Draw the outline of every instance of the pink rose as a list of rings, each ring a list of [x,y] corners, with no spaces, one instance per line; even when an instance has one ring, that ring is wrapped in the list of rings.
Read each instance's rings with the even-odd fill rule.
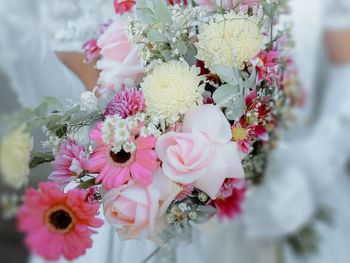
[[[179,186],[172,182],[166,177],[162,173],[161,169],[158,169],[155,174],[153,183],[149,186],[142,186],[133,181],[129,181],[129,183],[113,189],[107,192],[103,198],[104,214],[108,222],[117,228],[118,235],[122,240],[129,239],[143,239],[148,238],[156,241],[158,240],[157,235],[162,229],[161,228],[162,224],[158,222],[165,213],[170,204],[181,190]]]
[[[175,182],[183,184],[193,184],[193,186],[207,193],[214,200],[226,178],[236,178],[240,179],[244,177],[243,169],[238,148],[236,143],[231,141],[232,138],[230,124],[225,117],[219,107],[210,104],[198,106],[186,114],[181,132],[170,132],[159,137],[157,143],[156,150],[159,157],[162,162],[162,168],[165,175],[170,179]]]
[[[99,38],[96,45],[101,49],[100,53],[102,57],[97,63],[97,68],[101,71],[98,83],[104,86],[113,85],[117,90],[126,79],[130,79],[137,83],[142,78],[144,70],[143,66],[141,64],[139,53],[137,49],[129,39],[126,30],[126,23],[122,17],[118,17]]]

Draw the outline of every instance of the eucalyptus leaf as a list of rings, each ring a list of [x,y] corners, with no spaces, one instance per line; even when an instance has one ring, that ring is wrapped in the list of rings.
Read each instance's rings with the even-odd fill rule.
[[[243,81],[243,88],[246,89],[255,89],[256,85],[256,78],[257,74],[256,72],[256,68],[254,67],[251,74],[247,80]]]
[[[213,97],[214,102],[221,106],[225,108],[230,106],[231,105],[232,105],[234,98],[239,95],[240,91],[239,86],[234,86],[227,84],[223,84],[225,85],[222,85],[214,92]]]
[[[153,11],[149,1],[147,0],[137,0],[136,4],[136,8],[137,16],[143,24],[151,24],[156,23],[156,19]]]
[[[56,113],[55,113],[53,114],[52,114],[45,119],[44,124],[49,130],[57,129],[57,127],[62,126],[61,122],[64,118],[64,116],[60,114]]]
[[[149,31],[147,35],[147,39],[152,42],[163,42],[165,41],[163,35],[162,35],[157,31],[159,30],[152,29],[150,30]]]
[[[152,1],[153,5],[153,9],[155,18],[157,22],[168,23],[172,23],[172,16],[166,1],[162,0],[154,0]]]
[[[48,105],[53,106],[60,106],[61,104],[59,100],[57,98],[53,97],[44,97],[43,100],[44,103],[45,101]]]
[[[213,67],[212,72],[218,75],[222,81],[232,85],[238,85],[239,81],[239,77],[237,69],[224,65],[216,65],[214,66]]]
[[[186,53],[188,49],[187,50],[187,45],[183,42],[185,41],[180,40],[178,41],[177,42],[173,44],[173,48],[174,50],[176,49],[178,50],[180,55],[182,55],[186,54]]]
[[[34,109],[34,113],[37,117],[41,118],[45,117],[48,112],[49,105],[48,102],[44,101],[38,106],[38,107]]]
[[[161,53],[161,54],[164,58],[166,61],[171,60],[172,56],[171,55],[171,51],[167,49],[166,50],[162,50]]]
[[[187,63],[191,66],[195,64],[196,63],[196,59],[197,51],[194,45],[188,45],[187,47],[187,51],[184,55],[184,58]]]
[[[71,117],[71,115],[75,114],[81,110],[81,109],[80,105],[75,105],[75,106],[64,113],[64,117],[66,118]]]
[[[226,109],[226,117],[230,120],[237,120],[244,114],[246,106],[245,103],[245,101],[242,95],[241,94],[237,96],[235,96],[234,100]]]
[[[211,217],[215,215],[216,211],[216,208],[212,206],[208,205],[210,206],[198,206],[196,210],[197,214],[198,214],[198,218],[196,219],[196,223],[201,224],[202,224],[208,221]]]

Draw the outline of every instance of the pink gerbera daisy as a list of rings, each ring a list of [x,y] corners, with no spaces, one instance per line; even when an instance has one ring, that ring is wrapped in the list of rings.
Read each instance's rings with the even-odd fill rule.
[[[99,144],[94,150],[91,157],[88,162],[88,170],[92,173],[99,173],[99,175],[96,179],[96,183],[100,183],[102,180],[102,186],[108,190],[119,186],[127,182],[132,178],[142,185],[147,185],[151,184],[153,180],[152,173],[158,166],[157,157],[156,153],[154,149],[156,144],[156,139],[154,136],[142,137],[137,137],[134,141],[136,145],[136,150],[132,152],[127,152],[122,149],[117,153],[112,151],[112,146],[105,143],[102,138],[102,133],[101,131],[102,123],[99,123],[95,129],[90,134],[90,138]]]
[[[104,221],[96,217],[99,208],[99,204],[89,204],[86,200],[87,192],[84,190],[73,189],[65,194],[54,184],[49,182],[40,183],[38,192],[34,188],[27,189],[25,197],[24,204],[21,208],[18,214],[18,229],[26,233],[25,242],[28,248],[48,260],[57,260],[62,256],[69,260],[76,258],[85,254],[87,248],[92,247],[92,242],[91,235],[96,232],[90,228],[100,227]]]
[[[87,160],[87,156],[85,147],[73,140],[69,140],[62,144],[58,153],[55,157],[55,159],[52,163],[56,170],[49,175],[49,179],[56,181],[60,184],[63,185],[80,176],[83,174]]]

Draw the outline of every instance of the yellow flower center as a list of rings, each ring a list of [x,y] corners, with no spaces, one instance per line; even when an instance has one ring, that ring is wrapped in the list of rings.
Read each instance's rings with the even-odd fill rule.
[[[234,141],[239,141],[247,139],[247,134],[245,129],[240,127],[236,127],[232,129],[232,136]]]

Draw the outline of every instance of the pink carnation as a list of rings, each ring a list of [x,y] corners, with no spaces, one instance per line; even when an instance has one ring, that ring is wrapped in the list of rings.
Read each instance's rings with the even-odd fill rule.
[[[55,159],[52,163],[56,170],[49,175],[49,179],[56,181],[60,184],[64,185],[65,184],[75,179],[81,175],[85,169],[87,160],[86,150],[84,146],[80,144],[73,140],[69,140],[61,145],[58,153],[55,157]]]
[[[132,116],[139,112],[145,111],[145,103],[144,96],[141,90],[139,91],[135,88],[130,89],[124,88],[122,90],[118,91],[113,99],[108,104],[105,111],[105,116],[111,116],[117,114],[123,118],[128,118],[126,117]]]
[[[92,247],[92,242],[91,235],[96,232],[90,228],[100,227],[103,223],[101,219],[95,218],[99,208],[99,204],[89,204],[86,200],[87,192],[84,190],[73,189],[65,194],[59,190],[57,186],[50,182],[40,183],[38,191],[31,188],[26,191],[24,203],[18,214],[18,229],[26,233],[25,242],[28,248],[48,260],[57,260],[62,256],[68,260],[72,260],[85,254],[87,248]]]
[[[218,216],[221,220],[226,217],[230,219],[234,218],[237,215],[241,213],[241,205],[244,200],[246,188],[246,184],[244,180],[232,179],[226,179],[220,190],[220,192],[216,200],[213,200],[212,203],[218,210]]]
[[[98,145],[94,150],[91,157],[88,162],[88,171],[94,173],[100,173],[96,180],[96,184],[102,182],[103,187],[108,190],[122,185],[128,182],[132,178],[142,185],[150,185],[153,180],[152,172],[158,167],[157,156],[154,149],[156,144],[156,138],[152,136],[146,137],[139,137],[134,140],[136,147],[136,151],[129,153],[124,151],[123,149],[116,153],[111,150],[112,146],[103,142],[101,129],[103,123],[99,123],[95,129],[90,134],[91,139],[98,143]]]

